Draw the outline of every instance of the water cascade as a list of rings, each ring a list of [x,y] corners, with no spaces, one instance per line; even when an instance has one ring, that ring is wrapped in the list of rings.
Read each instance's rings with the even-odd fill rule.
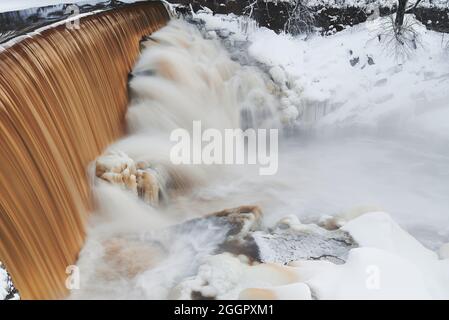
[[[87,213],[92,204],[86,170],[88,163],[97,157],[106,146],[124,133],[124,118],[128,99],[127,78],[139,52],[139,42],[143,36],[161,28],[169,18],[166,8],[160,2],[149,2],[130,5],[81,17],[79,29],[68,29],[64,23],[46,29],[37,34],[0,47],[0,178],[2,182],[0,186],[0,258],[7,266],[23,298],[62,298],[66,293],[64,282],[67,276],[66,267],[73,264],[84,241]]]

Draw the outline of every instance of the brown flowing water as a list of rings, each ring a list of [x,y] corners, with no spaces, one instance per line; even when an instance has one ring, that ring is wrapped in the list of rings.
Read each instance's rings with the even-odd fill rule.
[[[101,153],[103,148],[123,134],[127,100],[127,76],[139,52],[139,42],[143,36],[149,34],[165,25],[169,18],[167,11],[162,3],[154,2],[128,6],[83,17],[80,22],[80,29],[68,29],[62,24],[16,43],[0,53],[0,248],[0,260],[6,264],[23,298],[62,298],[66,293],[64,282],[67,276],[66,267],[74,263],[84,240],[87,212],[92,206],[88,180],[85,172],[87,165]]]

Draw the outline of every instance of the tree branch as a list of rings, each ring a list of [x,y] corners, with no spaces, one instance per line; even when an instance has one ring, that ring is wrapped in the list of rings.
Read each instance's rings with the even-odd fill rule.
[[[417,0],[415,4],[409,7],[405,12],[407,14],[413,13],[418,6],[422,1],[423,0]]]

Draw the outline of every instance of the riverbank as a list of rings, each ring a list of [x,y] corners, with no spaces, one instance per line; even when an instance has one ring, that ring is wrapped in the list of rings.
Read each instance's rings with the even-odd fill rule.
[[[331,0],[310,0],[308,4],[308,13],[302,16],[303,22],[299,23],[297,28],[290,30],[295,33],[309,29],[313,27],[323,34],[331,34],[374,18],[388,16],[396,11],[396,1],[386,0],[378,2],[368,0],[352,1],[347,4],[343,2]],[[289,31],[288,21],[293,14],[295,5],[288,1],[270,1],[258,0],[254,1],[196,0],[192,1],[186,0],[172,0],[169,2],[183,5],[185,7],[180,11],[187,12],[192,8],[194,12],[207,8],[215,14],[230,14],[251,16],[262,27],[271,29],[276,32]],[[427,29],[442,32],[449,32],[449,4],[441,0],[431,4],[425,1],[409,14],[425,25]]]

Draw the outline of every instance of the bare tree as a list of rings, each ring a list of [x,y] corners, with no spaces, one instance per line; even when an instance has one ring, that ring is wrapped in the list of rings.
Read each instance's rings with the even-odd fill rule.
[[[398,32],[400,32],[404,22],[404,18],[408,0],[398,0],[398,8],[396,14],[395,22],[395,26]]]
[[[415,3],[411,3],[411,5],[406,9],[406,13],[413,13],[415,10],[423,0],[416,0]]]
[[[248,1],[248,5],[243,9],[243,13],[249,17],[250,18],[252,18],[253,17],[254,9],[256,6],[257,8],[258,0],[250,0],[252,1]]]
[[[382,31],[379,35],[379,39],[382,39],[388,51],[391,52],[400,60],[406,59],[412,52],[415,49],[420,45],[418,34],[415,30],[415,21],[412,19],[407,19],[405,14],[413,13],[418,6],[423,0],[417,0],[413,1],[409,0],[398,0],[398,3],[395,17],[392,16],[382,24],[381,29]]]
[[[309,33],[313,32],[314,28],[315,17],[313,12],[308,5],[308,0],[293,0],[292,3],[293,5],[291,9],[287,10],[288,16],[287,21],[284,26],[284,31],[288,32],[292,34],[297,34],[305,32],[305,33]]]
[[[405,14],[414,13],[416,8],[417,8],[422,1],[422,0],[411,1],[409,0],[398,0],[398,4],[395,21],[395,25],[398,31],[399,32],[400,32],[404,22]]]

